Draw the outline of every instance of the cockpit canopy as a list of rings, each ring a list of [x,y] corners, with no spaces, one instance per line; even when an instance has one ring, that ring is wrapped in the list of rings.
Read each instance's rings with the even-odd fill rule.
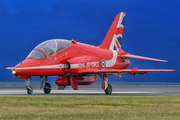
[[[34,49],[28,56],[27,58],[39,59],[43,59],[47,57],[45,56],[49,56],[62,50],[66,48],[71,46],[71,45],[70,41],[62,39],[51,39],[53,40],[49,40],[44,42],[40,44],[36,47]]]

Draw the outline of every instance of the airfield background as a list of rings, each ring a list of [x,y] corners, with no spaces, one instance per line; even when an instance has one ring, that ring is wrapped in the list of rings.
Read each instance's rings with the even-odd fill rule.
[[[89,0],[84,1],[82,0],[77,1],[69,0],[64,1],[58,0],[25,0],[27,1],[21,0],[16,1],[12,0],[0,0],[0,53],[1,57],[0,64],[0,82],[14,81],[24,82],[24,80],[14,78],[10,70],[4,69],[7,67],[13,67],[18,63],[26,58],[36,45],[46,40],[55,38],[60,39],[68,39],[70,40],[78,38],[79,43],[80,42],[97,46],[101,44],[115,16],[120,12],[126,12],[122,44],[122,49],[132,54],[163,59],[170,61],[166,63],[132,59],[130,68],[138,67],[140,69],[175,69],[175,72],[161,73],[152,73],[148,75],[132,77],[134,76],[123,76],[117,79],[113,76],[109,77],[109,81],[122,82],[179,82],[180,75],[178,71],[180,70],[180,46],[180,1],[176,0],[171,1],[167,0],[160,1],[153,0],[149,1],[139,0],[131,0],[127,1],[121,0],[110,1],[106,0],[101,1]],[[57,78],[49,77],[49,81],[53,81]],[[40,78],[33,78],[34,81],[40,81]],[[97,80],[101,82],[101,79]]]

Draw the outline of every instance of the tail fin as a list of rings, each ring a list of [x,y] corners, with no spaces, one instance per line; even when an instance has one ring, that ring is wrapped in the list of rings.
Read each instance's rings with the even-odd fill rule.
[[[118,14],[114,20],[109,30],[104,39],[102,43],[99,47],[103,49],[118,50],[122,49],[121,48],[122,34],[123,36],[124,21],[125,14],[126,13],[122,12]]]

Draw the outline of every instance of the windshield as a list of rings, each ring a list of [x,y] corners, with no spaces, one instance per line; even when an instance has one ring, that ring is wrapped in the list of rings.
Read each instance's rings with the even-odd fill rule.
[[[40,50],[44,51],[44,53],[48,56],[52,55],[53,54],[54,54],[56,48],[56,44],[55,41],[48,41],[46,42],[45,42],[36,47],[37,48],[42,49]]]
[[[58,52],[70,46],[71,44],[69,41],[65,40],[64,41],[60,40],[56,40],[57,45],[56,52]]]
[[[44,59],[45,57],[45,56],[41,51],[37,50],[33,50],[28,57],[35,59]]]
[[[35,59],[44,59],[45,57],[44,52],[46,54],[46,56],[49,56],[62,50],[68,47],[70,47],[71,44],[70,41],[62,39],[52,39],[54,40],[49,40],[42,43],[38,45],[35,49],[39,49],[43,51],[43,52],[42,52],[38,50],[33,50],[28,57],[34,58]],[[41,56],[43,56],[44,54],[44,57]]]

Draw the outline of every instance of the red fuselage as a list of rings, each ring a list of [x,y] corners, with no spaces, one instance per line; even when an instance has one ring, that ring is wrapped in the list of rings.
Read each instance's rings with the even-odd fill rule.
[[[73,41],[71,41],[71,46],[65,49],[51,55],[47,57],[46,54],[44,59],[38,59],[38,60],[31,58],[27,58],[23,61],[14,67],[16,72],[14,75],[31,76],[64,76],[68,74],[69,73],[76,75],[79,71],[84,70],[94,70],[94,71],[102,69],[102,67],[104,67],[103,69],[125,69],[129,67],[130,63],[129,59],[124,59],[120,57],[121,54],[125,54],[125,52],[123,51],[115,51],[111,50],[101,49],[98,47],[88,45]],[[104,59],[105,63],[102,62]]]

